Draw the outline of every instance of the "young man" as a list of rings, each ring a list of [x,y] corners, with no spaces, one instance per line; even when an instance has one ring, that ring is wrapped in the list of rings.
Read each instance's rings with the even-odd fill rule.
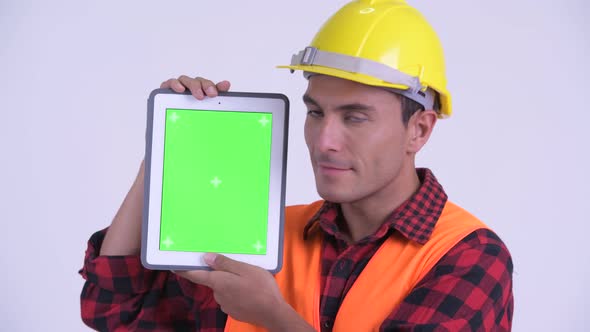
[[[429,169],[415,169],[414,157],[428,140],[438,119],[451,115],[450,97],[446,87],[442,49],[434,31],[417,11],[401,0],[360,0],[349,3],[326,22],[309,47],[294,57],[289,68],[304,71],[309,85],[303,98],[308,110],[304,132],[319,194],[325,201],[286,208],[284,267],[276,276],[256,267],[212,253],[205,258],[214,271],[167,272],[146,270],[141,266],[139,256],[141,215],[143,200],[143,167],[109,228],[92,235],[81,274],[87,281],[82,292],[82,317],[86,324],[99,330],[136,331],[370,331],[510,331],[513,310],[511,257],[503,242],[480,221],[451,202]],[[163,82],[162,86],[180,92],[189,89],[196,98],[212,97],[230,88],[227,80],[217,84],[205,79],[183,76]]]

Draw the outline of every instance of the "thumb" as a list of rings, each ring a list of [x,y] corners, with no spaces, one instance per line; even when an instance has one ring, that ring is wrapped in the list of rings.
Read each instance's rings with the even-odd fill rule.
[[[223,255],[210,253],[208,253],[203,256],[204,261],[213,269],[217,271],[223,271],[232,273],[238,275],[243,275],[254,267],[249,264],[234,260]]]

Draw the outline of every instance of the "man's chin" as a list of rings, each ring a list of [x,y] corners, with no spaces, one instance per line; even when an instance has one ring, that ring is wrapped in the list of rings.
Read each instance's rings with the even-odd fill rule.
[[[356,197],[353,197],[352,193],[346,193],[341,190],[333,189],[328,190],[324,188],[317,187],[317,191],[320,197],[325,200],[330,202],[342,204],[343,203],[348,203],[354,201]]]

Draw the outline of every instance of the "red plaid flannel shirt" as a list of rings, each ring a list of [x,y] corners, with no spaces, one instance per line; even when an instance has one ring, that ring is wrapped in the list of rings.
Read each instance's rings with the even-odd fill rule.
[[[497,235],[489,230],[480,229],[470,234],[448,252],[410,293],[382,324],[381,331],[510,331],[513,309],[512,280],[512,260],[506,247]],[[98,256],[106,229],[96,233],[90,238],[81,274],[86,280],[81,295],[81,311],[83,321],[92,328],[103,331],[223,331],[227,317],[220,309],[209,288],[194,284],[166,271],[153,271],[143,268],[138,256]],[[325,233],[322,251],[322,292],[320,302],[320,315],[322,331],[331,331],[332,325],[344,297],[376,250],[392,232],[398,232],[412,241],[426,243],[447,200],[446,194],[429,169],[418,169],[421,185],[417,192],[407,201],[397,208],[374,234],[352,245],[346,243],[339,228],[343,221],[338,204],[326,203],[306,227],[306,232],[319,231]]]

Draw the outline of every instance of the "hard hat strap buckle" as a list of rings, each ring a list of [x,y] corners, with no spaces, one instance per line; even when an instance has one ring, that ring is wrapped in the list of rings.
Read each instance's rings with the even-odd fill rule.
[[[317,52],[317,48],[309,46],[310,47],[307,47],[302,51],[303,53],[300,60],[300,64],[305,65],[313,65]]]

